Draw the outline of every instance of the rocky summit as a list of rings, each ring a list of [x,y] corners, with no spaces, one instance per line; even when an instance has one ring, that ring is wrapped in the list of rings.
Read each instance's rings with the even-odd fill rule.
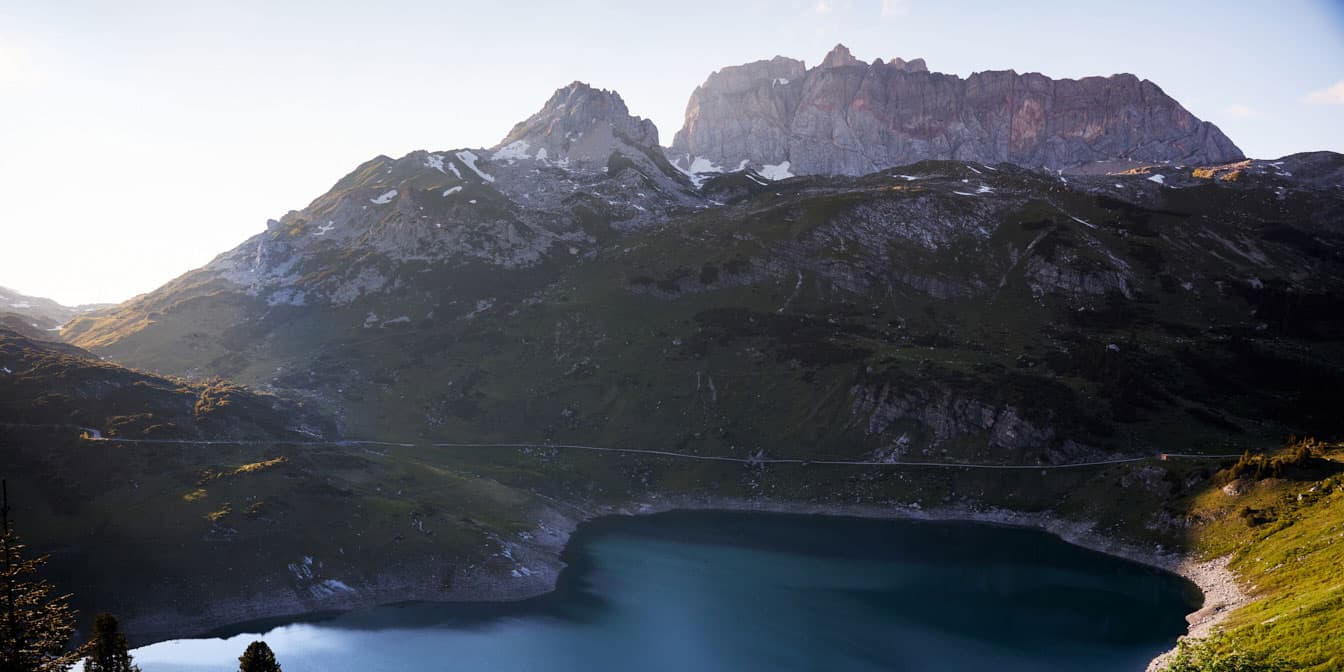
[[[585,83],[576,81],[556,91],[539,112],[516,125],[495,149],[510,156],[550,159],[560,162],[571,160],[605,163],[613,151],[619,152],[622,148],[658,148],[658,131],[651,121],[632,115],[618,93],[593,88]]]
[[[921,160],[945,159],[1060,169],[1088,162],[1120,159],[1200,165],[1240,160],[1243,153],[1214,125],[1196,118],[1153,83],[1130,74],[1057,80],[1038,73],[1019,74],[1013,70],[976,72],[967,78],[929,71],[923,59],[862,62],[839,44],[816,67],[807,68],[803,61],[781,57],[723,69],[711,75],[690,97],[683,127],[676,135],[671,148],[680,166],[705,168],[749,165],[780,173],[860,175]]]

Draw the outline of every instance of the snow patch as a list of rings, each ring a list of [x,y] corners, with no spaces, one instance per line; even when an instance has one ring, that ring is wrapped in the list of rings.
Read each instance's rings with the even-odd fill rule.
[[[528,152],[530,145],[526,140],[519,140],[509,144],[494,152],[491,158],[496,161],[505,160],[518,160],[530,158]]]
[[[462,179],[462,175],[456,165],[450,161],[447,165],[449,169],[458,179]]]
[[[982,185],[977,189],[976,193],[980,194],[987,193],[991,193],[995,190],[987,185]]]
[[[443,191],[443,197],[447,197],[462,190],[462,186],[456,186]]]
[[[790,172],[790,161],[784,161],[779,164],[764,164],[758,174],[768,179],[774,181],[794,177],[794,174]]]
[[[709,160],[702,157],[695,157],[688,170],[691,173],[722,173],[723,169]]]
[[[1086,226],[1093,229],[1097,228],[1096,226],[1084,220],[1074,216],[1070,215],[1071,219]]]
[[[334,229],[334,221],[330,221],[324,225],[320,225],[317,230],[312,234],[315,236],[320,236],[324,235]]]
[[[425,166],[427,167],[436,169],[446,174],[443,162],[443,156],[436,154],[431,154],[426,157]]]
[[[395,198],[398,192],[396,189],[392,189],[377,197],[369,200],[375,204],[385,204],[390,202],[394,198]]]
[[[1147,179],[1158,184],[1165,184],[1165,177],[1160,174],[1155,174],[1147,178]]]
[[[773,86],[788,85],[790,80],[786,78],[775,78],[773,82]]]
[[[894,177],[903,179],[907,181],[914,181],[922,178],[916,176],[899,174]]]
[[[535,158],[539,161],[546,161],[548,156],[548,151],[544,147],[538,149]]]
[[[485,173],[476,166],[476,162],[480,159],[477,155],[469,150],[465,150],[456,153],[457,158],[463,162],[468,168],[474,172],[483,180],[489,183],[493,183],[496,179],[494,177]]]
[[[726,172],[724,168],[703,157],[689,157],[689,167],[683,168],[677,162],[672,165],[688,177],[696,188],[702,187],[706,179],[704,175],[708,173],[720,174]],[[743,170],[750,161],[742,160],[734,172]]]

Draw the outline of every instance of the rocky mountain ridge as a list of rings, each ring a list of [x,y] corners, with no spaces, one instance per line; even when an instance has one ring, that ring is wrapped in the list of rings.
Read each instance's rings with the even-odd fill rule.
[[[1242,152],[1214,125],[1195,118],[1155,84],[1128,74],[1058,81],[1037,73],[1019,74],[1012,70],[978,72],[965,79],[928,70],[922,59],[862,62],[839,44],[815,67],[808,69],[802,61],[782,57],[723,69],[711,75],[691,96],[683,128],[675,136],[670,150],[683,166],[782,166],[793,174],[835,174],[858,175],[926,159],[945,159],[1057,169],[1094,161],[1115,159],[1197,165],[1243,160]]]
[[[493,149],[468,148],[440,151],[416,151],[396,159],[381,155],[361,165],[306,208],[267,222],[267,230],[171,283],[169,287],[240,286],[271,305],[348,304],[363,294],[394,290],[404,282],[394,268],[403,263],[477,263],[510,269],[533,267],[554,250],[577,256],[591,249],[598,235],[610,229],[635,229],[690,209],[708,207],[709,201],[695,189],[691,177],[671,165],[662,154],[653,123],[630,115],[619,95],[577,82],[558,90],[539,112],[520,124]],[[123,305],[153,305],[156,292]],[[70,335],[85,333],[86,320],[67,330]]]

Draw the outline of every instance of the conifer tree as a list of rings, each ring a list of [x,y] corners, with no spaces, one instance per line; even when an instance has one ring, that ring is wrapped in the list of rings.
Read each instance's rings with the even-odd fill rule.
[[[243,655],[239,658],[240,664],[239,672],[281,672],[281,668],[272,651],[264,641],[254,641],[248,647]]]
[[[84,672],[140,672],[139,668],[132,663],[125,636],[120,632],[117,620],[109,614],[103,613],[95,617],[92,636],[87,646]]]
[[[75,613],[69,605],[70,595],[53,596],[54,589],[49,583],[34,576],[47,560],[45,556],[29,559],[22,558],[24,547],[9,526],[7,492],[7,483],[0,483],[0,516],[3,520],[3,531],[0,537],[0,614],[0,672],[62,672],[69,669],[80,657],[80,653],[68,649],[75,630]]]

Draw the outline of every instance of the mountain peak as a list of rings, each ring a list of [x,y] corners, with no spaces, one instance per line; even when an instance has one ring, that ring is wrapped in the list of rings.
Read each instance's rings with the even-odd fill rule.
[[[628,109],[618,93],[610,90],[594,88],[589,84],[578,79],[569,84],[556,90],[551,97],[543,107],[543,111],[567,108],[580,104],[589,99],[599,99],[604,101],[614,110],[619,110],[624,114],[628,115]]]
[[[824,68],[828,68],[855,65],[860,65],[861,63],[857,58],[853,56],[849,49],[843,44],[837,44],[824,58],[819,67]]]
[[[526,146],[528,151],[544,151],[553,160],[606,161],[611,153],[611,143],[618,142],[645,147],[657,147],[659,143],[657,129],[651,121],[632,115],[620,95],[614,91],[596,88],[577,80],[556,90],[539,111],[516,125],[495,149]]]

